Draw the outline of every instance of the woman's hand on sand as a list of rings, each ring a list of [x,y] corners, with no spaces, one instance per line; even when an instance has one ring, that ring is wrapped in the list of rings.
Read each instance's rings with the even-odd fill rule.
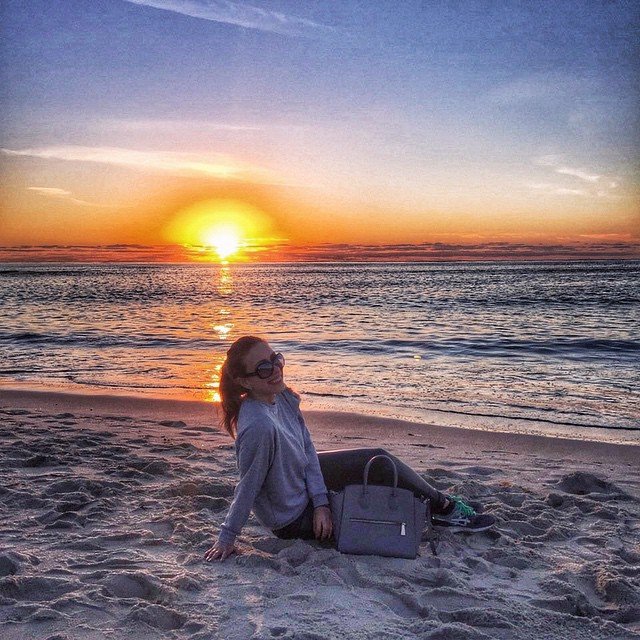
[[[329,506],[321,506],[314,509],[313,520],[313,527],[315,538],[319,540],[327,540],[332,536],[333,529],[332,515]]]
[[[219,559],[223,561],[233,553],[240,554],[240,550],[232,543],[227,545],[216,542],[211,548],[206,551],[204,557],[206,561],[209,561]]]

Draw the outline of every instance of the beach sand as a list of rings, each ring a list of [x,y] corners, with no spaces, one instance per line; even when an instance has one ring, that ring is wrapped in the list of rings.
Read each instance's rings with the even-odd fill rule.
[[[640,447],[430,426],[346,413],[305,412],[318,450],[380,445],[406,461],[436,486],[480,501],[499,520],[496,530],[474,535],[442,533],[437,558],[425,543],[417,560],[342,555],[326,543],[278,540],[252,518],[240,537],[244,553],[223,562],[204,563],[203,554],[213,541],[227,511],[237,478],[232,440],[215,428],[211,404],[2,390],[0,394],[0,634],[3,639],[231,639],[420,638],[443,639],[607,639],[640,638]]]

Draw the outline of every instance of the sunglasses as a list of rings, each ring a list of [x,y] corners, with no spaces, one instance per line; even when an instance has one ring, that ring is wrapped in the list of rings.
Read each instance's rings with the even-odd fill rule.
[[[276,366],[283,370],[285,363],[285,359],[282,353],[273,353],[269,360],[264,360],[258,363],[254,372],[252,373],[245,374],[246,377],[256,376],[261,379],[267,379],[273,375]]]

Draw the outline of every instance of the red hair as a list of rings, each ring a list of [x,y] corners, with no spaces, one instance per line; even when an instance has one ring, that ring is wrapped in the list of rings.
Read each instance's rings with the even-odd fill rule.
[[[246,372],[244,359],[250,350],[259,343],[267,343],[263,338],[252,336],[243,336],[235,341],[227,352],[226,358],[222,366],[219,387],[219,393],[221,400],[221,407],[223,415],[221,421],[221,425],[235,440],[237,429],[237,423],[241,404],[247,393],[247,389],[237,383],[237,378],[244,376]]]

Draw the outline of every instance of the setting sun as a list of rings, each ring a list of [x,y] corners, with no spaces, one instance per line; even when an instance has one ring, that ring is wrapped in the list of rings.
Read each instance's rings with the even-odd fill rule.
[[[220,259],[224,260],[237,253],[241,246],[241,239],[238,231],[230,227],[215,227],[204,232],[204,243],[206,247],[214,249]]]
[[[272,241],[273,226],[269,217],[255,207],[237,200],[217,199],[197,202],[182,209],[176,213],[164,230],[165,237],[169,240],[197,250],[204,259],[225,261],[231,258],[238,260],[245,259],[242,252],[249,252]]]

